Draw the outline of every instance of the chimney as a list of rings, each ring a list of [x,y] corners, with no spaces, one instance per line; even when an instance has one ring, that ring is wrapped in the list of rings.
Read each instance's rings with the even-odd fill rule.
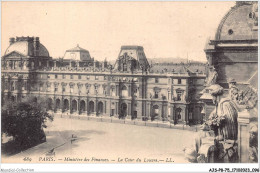
[[[39,56],[39,48],[40,46],[39,37],[35,37],[34,40],[34,56]]]
[[[10,45],[11,45],[15,42],[15,38],[13,37],[12,36],[9,40]]]

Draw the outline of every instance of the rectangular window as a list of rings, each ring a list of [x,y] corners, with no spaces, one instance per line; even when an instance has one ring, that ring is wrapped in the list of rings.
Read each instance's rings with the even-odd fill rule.
[[[59,91],[58,90],[57,86],[56,88],[55,86],[55,92]]]
[[[178,84],[181,84],[181,79],[178,79]]]
[[[154,98],[158,98],[159,96],[158,97],[158,92],[155,92]]]
[[[181,101],[182,93],[183,92],[179,91],[177,93],[177,101]]]
[[[63,92],[66,92],[66,88],[64,86],[62,89]]]
[[[127,71],[127,64],[125,62],[123,65],[123,71]]]
[[[155,78],[155,83],[159,83],[159,78]]]
[[[115,116],[114,115],[115,110],[113,109],[111,109],[111,116]]]
[[[88,76],[86,76],[87,81],[90,77]]]
[[[62,77],[64,79],[67,77],[63,74]]]
[[[43,84],[40,84],[40,91],[43,91]]]
[[[78,75],[78,79],[81,79],[81,75]]]
[[[56,75],[55,73],[55,79],[59,78],[58,77],[57,73]]]
[[[99,76],[95,76],[95,80],[98,80],[99,78]]]
[[[111,90],[111,94],[112,96],[116,96],[115,89],[112,88]]]
[[[48,80],[50,77],[50,75],[47,75]]]
[[[12,80],[11,85],[11,91],[14,91],[15,87],[14,86],[14,82]]]
[[[73,75],[70,75],[70,79],[73,79]]]

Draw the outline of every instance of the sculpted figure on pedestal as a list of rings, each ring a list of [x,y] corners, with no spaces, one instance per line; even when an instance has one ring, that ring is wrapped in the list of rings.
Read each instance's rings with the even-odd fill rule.
[[[206,85],[208,87],[212,85],[216,84],[216,79],[217,81],[218,74],[213,66],[210,66],[209,69],[209,73],[207,78]]]

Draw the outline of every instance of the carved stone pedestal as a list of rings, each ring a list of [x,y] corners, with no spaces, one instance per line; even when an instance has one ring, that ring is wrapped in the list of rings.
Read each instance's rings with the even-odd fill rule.
[[[250,116],[249,112],[245,109],[244,111],[238,113],[238,146],[239,162],[242,163],[248,163],[249,161],[249,139],[250,135],[249,130],[249,120]]]

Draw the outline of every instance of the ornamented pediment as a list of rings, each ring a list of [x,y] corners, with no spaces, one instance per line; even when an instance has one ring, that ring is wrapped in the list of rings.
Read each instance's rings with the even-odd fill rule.
[[[84,85],[83,84],[79,82],[80,83],[77,83],[78,88],[80,88]]]
[[[69,83],[70,87],[74,87],[75,83],[71,82]]]
[[[57,87],[58,87],[59,83],[58,82],[54,82],[54,86]]]
[[[119,58],[120,61],[127,62],[134,59],[134,58],[128,55],[127,52],[125,53],[121,56]]]
[[[91,84],[86,83],[85,86],[88,90],[91,86]]]
[[[110,87],[111,89],[115,89],[116,88],[115,85],[110,85]]]
[[[21,53],[17,52],[18,51],[14,51],[9,53],[6,55],[2,57],[6,59],[9,58],[18,58],[27,57]]]
[[[64,82],[61,83],[62,86],[66,86],[68,84]]]
[[[154,87],[154,91],[156,92],[160,92],[161,90],[162,89],[158,87]]]
[[[105,89],[107,86],[107,84],[102,84],[102,87]]]
[[[51,85],[52,83],[48,81],[49,82],[46,82],[47,87],[51,87]]]
[[[177,88],[176,91],[180,91],[181,92],[185,90],[181,88]]]

